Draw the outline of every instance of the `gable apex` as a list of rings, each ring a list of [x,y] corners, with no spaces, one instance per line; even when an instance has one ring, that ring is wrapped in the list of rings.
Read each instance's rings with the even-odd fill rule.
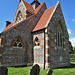
[[[34,32],[45,28],[47,27],[45,27],[49,19],[53,12],[56,7],[56,5],[55,5],[50,8],[45,10],[42,16],[39,21],[35,27],[32,32]]]
[[[56,5],[48,21],[45,27],[47,27],[49,23],[55,12],[57,8],[60,3],[59,0],[58,0]]]
[[[48,25],[56,10],[58,6],[59,4],[60,6],[60,2],[58,1],[57,0],[57,4],[46,10],[45,11],[39,21],[35,27],[32,32],[33,32],[46,28]],[[48,14],[48,15],[47,16],[47,14]],[[45,18],[44,19],[44,17],[45,17]],[[43,23],[43,21],[44,21],[44,22]]]
[[[34,10],[32,6],[33,5],[31,5],[23,0],[19,0],[19,3],[17,8],[13,19],[14,23],[16,23],[16,18],[18,14],[19,11],[21,11],[23,18],[23,20],[30,16],[31,15],[35,14],[34,13]]]
[[[15,14],[13,18],[14,24],[16,20],[16,16],[17,17],[19,11],[21,11],[22,15],[24,16],[25,15],[25,11],[26,9],[23,3],[23,0],[20,0],[16,10]]]

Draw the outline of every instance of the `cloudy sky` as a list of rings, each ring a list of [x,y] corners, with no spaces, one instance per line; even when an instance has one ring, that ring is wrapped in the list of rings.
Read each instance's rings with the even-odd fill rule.
[[[75,0],[60,0],[60,2],[63,13],[66,25],[68,30],[69,36],[70,41],[71,41],[73,46],[75,46]],[[13,18],[19,2],[19,0],[0,0],[0,33],[5,27],[6,21],[9,20],[9,21],[13,22]],[[56,4],[57,2],[57,0],[37,0],[41,3],[46,2],[47,8],[48,8]],[[26,2],[30,3],[34,0],[25,0]]]

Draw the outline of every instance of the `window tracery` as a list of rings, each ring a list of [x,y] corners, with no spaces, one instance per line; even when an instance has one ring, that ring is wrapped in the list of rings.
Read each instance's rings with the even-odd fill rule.
[[[1,45],[1,37],[0,39],[0,47]]]
[[[57,28],[56,37],[57,42],[56,42],[58,47],[62,47],[63,45],[63,37],[62,30],[60,22],[57,24]]]
[[[13,47],[18,48],[22,48],[22,43],[20,39],[18,39],[13,43]]]
[[[17,24],[18,22],[22,21],[23,17],[21,11],[19,11],[17,16],[16,19]]]
[[[40,46],[40,43],[38,38],[36,37],[34,42],[34,46]]]

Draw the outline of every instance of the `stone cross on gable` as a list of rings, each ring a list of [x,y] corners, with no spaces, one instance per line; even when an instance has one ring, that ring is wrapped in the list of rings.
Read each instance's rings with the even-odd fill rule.
[[[59,0],[56,2],[61,2]]]
[[[38,0],[33,0],[36,1]]]
[[[20,0],[20,2],[22,1],[24,0]]]

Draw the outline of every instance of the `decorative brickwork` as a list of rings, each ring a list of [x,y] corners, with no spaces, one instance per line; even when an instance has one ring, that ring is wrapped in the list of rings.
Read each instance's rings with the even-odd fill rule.
[[[39,64],[41,68],[44,68],[44,61],[45,63],[44,58],[44,39],[43,41],[44,37],[44,31],[41,31],[33,33],[33,40],[37,37],[38,37],[40,42],[40,46],[35,47],[34,45],[34,49],[33,47],[34,50],[34,64]],[[43,39],[42,40],[42,38],[43,38]]]
[[[49,38],[47,31],[45,29],[46,34],[45,35],[45,60],[46,60],[45,64],[45,68],[49,68],[49,55],[50,57],[49,52],[49,39],[46,38]]]
[[[50,67],[53,68],[62,67],[70,65],[69,54],[69,50],[68,43],[69,39],[68,41],[69,38],[65,23],[62,12],[60,7],[60,3],[57,7],[57,8],[54,14],[49,23],[48,27],[49,41],[49,45],[50,49],[49,47],[50,54],[49,63],[50,63]],[[57,29],[56,31],[57,25],[57,23],[59,22],[60,20],[60,22],[62,26],[61,26],[63,30],[63,47],[57,47],[57,44],[56,41],[57,43],[56,38],[56,33]],[[66,38],[67,36],[67,40]],[[66,45],[66,43],[67,43],[67,44]]]

